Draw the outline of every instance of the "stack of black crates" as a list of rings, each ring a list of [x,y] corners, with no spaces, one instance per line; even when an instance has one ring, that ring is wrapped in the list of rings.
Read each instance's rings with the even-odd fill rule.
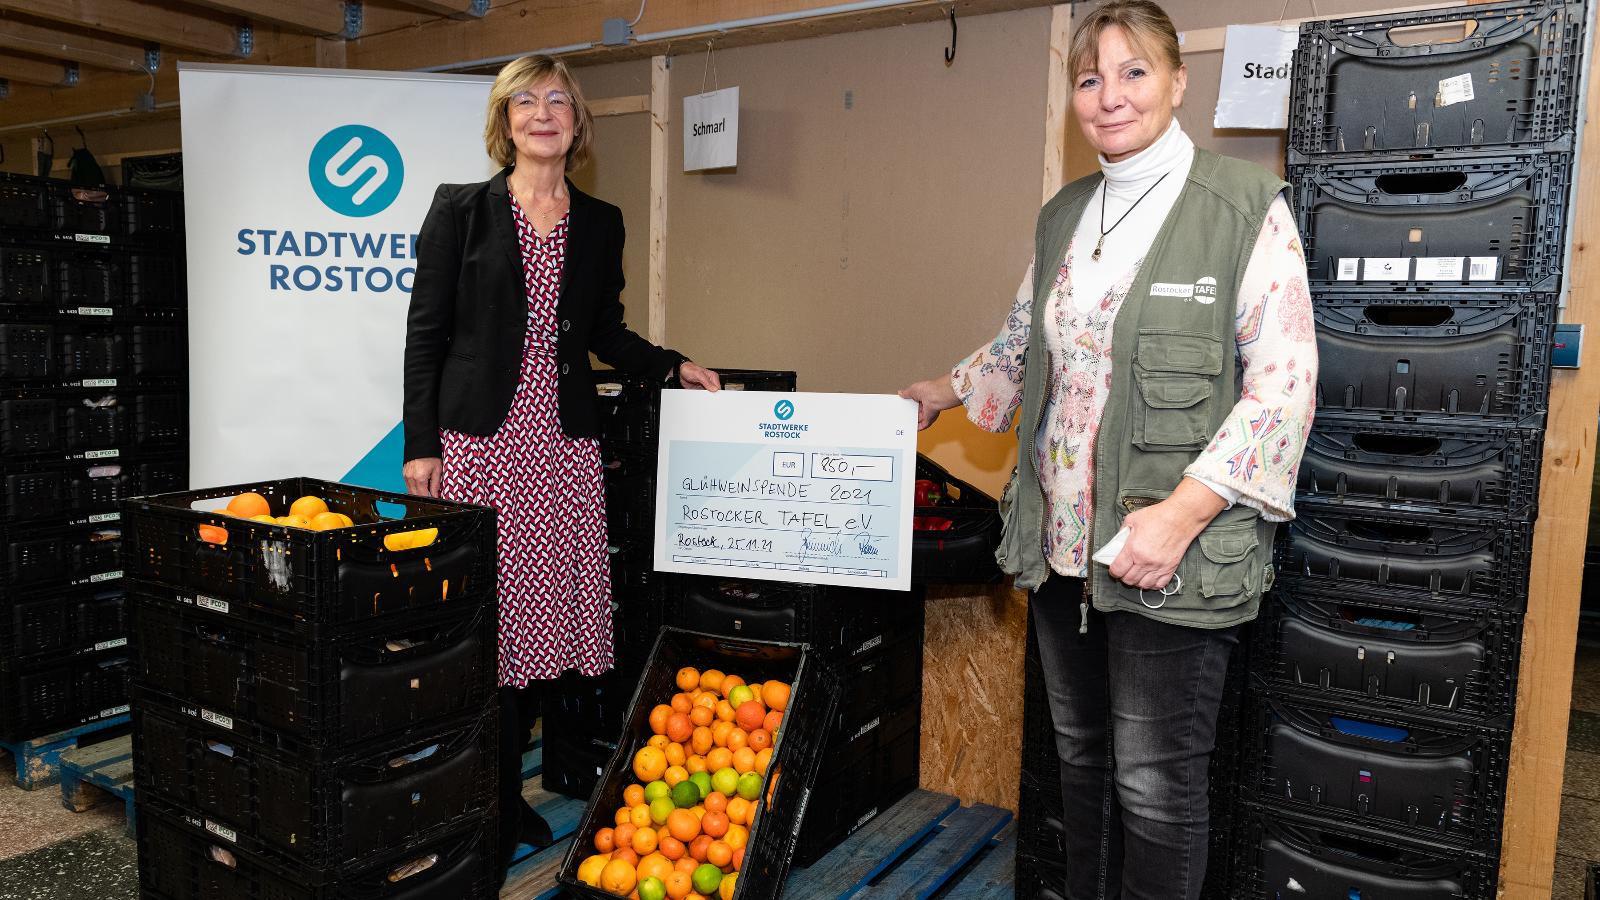
[[[1299,476],[1296,521],[1281,531],[1278,581],[1256,628],[1233,834],[1235,898],[1399,896],[1444,900],[1478,900],[1495,896],[1507,770],[1547,400],[1552,331],[1559,314],[1586,13],[1583,3],[1543,0],[1305,24],[1296,55],[1287,170],[1305,249],[1318,336],[1317,414]]]
[[[660,628],[667,598],[666,577],[654,570],[653,549],[660,397],[669,382],[600,369],[593,374],[598,406],[612,592],[614,669],[594,678],[567,672],[544,699],[542,734],[542,782],[544,789],[588,801],[626,723],[627,712]],[[796,375],[792,372],[718,369],[726,390],[794,391]]]
[[[498,736],[496,707],[495,520],[489,509],[298,478],[128,500],[124,507],[124,551],[134,635],[133,738],[141,896],[158,900],[225,897],[246,900],[445,897],[489,899],[497,894],[495,791]],[[355,526],[319,532],[205,513],[245,490],[259,492],[280,515],[299,497],[314,496],[353,519]]]
[[[0,502],[0,739],[20,740],[93,723],[108,723],[127,712],[128,633],[118,551],[121,532],[118,504],[125,496],[180,489],[187,483],[186,329],[181,195],[158,192],[75,188],[56,180],[0,173]]]

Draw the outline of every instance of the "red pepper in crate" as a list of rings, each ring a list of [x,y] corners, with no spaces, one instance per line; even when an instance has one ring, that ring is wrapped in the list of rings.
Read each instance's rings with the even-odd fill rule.
[[[915,531],[950,531],[954,526],[953,520],[944,517],[932,516],[913,516],[913,527]]]
[[[943,485],[936,481],[928,479],[918,479],[914,486],[914,501],[916,506],[937,506],[943,500],[944,494]]]

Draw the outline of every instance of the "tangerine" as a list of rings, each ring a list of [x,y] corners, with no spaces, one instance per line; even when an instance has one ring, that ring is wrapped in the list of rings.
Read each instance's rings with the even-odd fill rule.
[[[251,521],[265,522],[269,524],[277,524],[277,519],[269,514],[263,514],[249,517]]]
[[[706,796],[703,801],[705,808],[708,812],[726,812],[729,805],[729,801],[726,795],[720,792],[713,791]]]
[[[658,841],[655,829],[647,827],[641,827],[632,835],[631,846],[635,852],[643,856],[648,856],[656,850]]]
[[[758,752],[756,756],[756,771],[765,778],[774,750],[769,747]]]
[[[325,511],[310,517],[311,529],[321,531],[347,527],[347,518],[341,514]]]
[[[606,864],[600,875],[600,888],[614,894],[625,895],[632,891],[637,881],[635,867],[624,860],[615,857]]]
[[[693,725],[699,727],[703,727],[711,725],[715,719],[714,712],[710,708],[703,706],[697,704],[691,711],[689,715],[690,720]]]
[[[736,752],[740,749],[747,747],[748,743],[748,733],[742,728],[736,727],[728,732],[726,740],[726,749]]]
[[[625,806],[618,809],[614,817],[614,823],[618,825],[628,824],[631,820],[631,811],[632,807]]]
[[[647,741],[647,746],[655,748],[663,751],[669,742],[664,734],[652,735]]]
[[[687,760],[687,754],[682,743],[673,742],[668,744],[664,750],[669,766],[684,766]]]
[[[694,869],[698,867],[699,861],[686,851],[686,855],[675,862],[674,865],[675,872],[692,873]]]
[[[667,709],[667,715],[663,722],[663,730],[670,740],[676,742],[687,741],[695,727],[688,715],[671,711],[670,706],[657,706],[657,710]],[[652,712],[652,725],[654,714]]]
[[[717,718],[723,721],[735,721],[735,709],[725,700],[721,700],[717,702],[715,710]]]
[[[748,736],[747,748],[757,752],[764,750],[770,749],[772,745],[772,734],[764,728],[751,731]]]
[[[673,711],[687,714],[693,709],[693,702],[691,697],[685,693],[678,693],[671,698],[670,705]]]
[[[625,862],[632,868],[636,868],[639,861],[639,855],[629,847],[621,847],[611,855],[614,860],[621,860]]]
[[[296,499],[291,505],[289,511],[291,515],[299,515],[313,521],[319,514],[327,513],[329,509],[325,501],[315,496],[307,495]]]
[[[732,750],[724,746],[719,746],[712,749],[707,755],[707,765],[709,770],[714,773],[731,766],[732,760]]]
[[[687,809],[678,809],[669,815],[666,825],[668,831],[672,838],[685,843],[693,841],[701,832],[701,820]]]
[[[754,770],[756,753],[747,745],[739,749],[732,754],[732,765],[736,772],[743,774]]]
[[[670,787],[675,787],[679,784],[687,780],[688,776],[686,769],[678,765],[668,766],[664,774],[663,778]]]
[[[766,709],[759,701],[749,700],[738,707],[735,716],[735,721],[738,726],[748,732],[762,727],[766,714]]]
[[[642,804],[632,808],[630,811],[630,823],[639,828],[647,827],[652,824],[651,809],[650,805]]]
[[[734,851],[732,862],[732,866],[736,872],[742,870],[742,862],[744,857],[745,847],[739,845]]]
[[[227,505],[227,510],[234,515],[243,518],[251,518],[258,515],[271,515],[270,505],[264,496],[256,492],[246,492],[233,497]]]
[[[594,843],[597,850],[601,853],[610,853],[615,849],[614,832],[613,828],[603,828],[596,832]]]
[[[620,849],[631,846],[632,836],[639,828],[631,822],[627,822],[616,826],[613,830],[613,840],[614,846]]]
[[[714,839],[712,836],[703,833],[690,842],[688,849],[689,857],[693,859],[698,863],[705,862],[707,848]]]
[[[680,691],[691,691],[699,685],[702,677],[700,672],[692,667],[684,667],[679,669],[676,675],[675,682]]]
[[[685,767],[692,775],[708,771],[708,765],[704,755],[697,753],[693,753],[686,758]]]
[[[703,690],[714,692],[720,692],[722,689],[722,683],[724,679],[724,673],[719,670],[713,669],[708,669],[700,674],[699,685]]]
[[[634,757],[633,770],[636,776],[643,782],[650,782],[662,778],[667,767],[667,763],[664,752],[660,749],[653,746],[647,746],[639,750]]]
[[[682,858],[687,852],[686,844],[671,834],[659,835],[658,850],[668,861],[675,861]],[[670,831],[671,819],[669,818],[668,827]],[[662,876],[664,881],[666,876]]]
[[[276,523],[281,525],[310,530],[310,522],[305,517],[297,515],[288,515],[275,518]]]
[[[724,841],[714,840],[707,848],[707,862],[720,868],[730,866],[733,851]]]
[[[790,698],[791,690],[790,685],[774,680],[762,684],[761,696],[766,706],[774,711],[781,712],[786,709]]]
[[[714,692],[708,691],[703,691],[693,698],[694,706],[702,707],[714,711],[719,698]]]
[[[729,674],[724,676],[721,689],[725,695],[735,687],[741,685],[747,684],[742,677],[735,674]]]
[[[609,854],[595,854],[585,859],[580,865],[577,872],[578,880],[591,886],[599,886],[600,876],[605,866],[610,860]]]
[[[752,804],[748,800],[737,796],[728,800],[726,812],[731,823],[743,825],[748,823]]]
[[[763,721],[762,729],[767,731],[775,735],[782,721],[783,713],[777,710],[770,710],[766,715]]]
[[[728,834],[722,839],[737,852],[743,850],[748,842],[749,829],[744,825],[735,823],[730,823]]]
[[[726,813],[716,813],[708,811],[701,823],[703,833],[713,838],[720,838],[727,833],[730,824],[730,816]]]
[[[684,900],[692,891],[692,879],[691,870],[676,869],[664,880],[668,897],[674,900]]]
[[[737,879],[737,874],[726,874],[721,881],[718,890],[718,896],[719,900],[733,900],[736,889]]]
[[[673,870],[672,861],[659,852],[653,852],[642,858],[637,868],[637,873],[640,880],[650,877],[654,877],[664,881]]]
[[[672,707],[666,704],[659,704],[651,710],[648,721],[653,734],[667,734],[667,719],[674,714]]]

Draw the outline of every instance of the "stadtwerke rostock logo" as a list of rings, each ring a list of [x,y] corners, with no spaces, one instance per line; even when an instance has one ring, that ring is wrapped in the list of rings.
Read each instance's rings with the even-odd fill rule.
[[[793,417],[795,410],[794,404],[790,401],[785,399],[777,402],[773,409],[774,415],[781,421],[786,421]]]
[[[371,216],[388,208],[398,196],[404,179],[404,165],[402,157],[394,142],[381,131],[365,125],[348,124],[334,128],[322,136],[312,148],[308,168],[309,180],[318,198],[335,213],[356,218]]]

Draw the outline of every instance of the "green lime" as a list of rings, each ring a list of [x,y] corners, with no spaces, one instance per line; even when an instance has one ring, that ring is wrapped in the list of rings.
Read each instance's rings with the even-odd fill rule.
[[[644,801],[648,803],[660,798],[669,796],[671,789],[664,780],[657,780],[651,782],[644,787]]]
[[[702,801],[712,790],[712,779],[710,774],[702,771],[690,775],[688,781],[694,784],[698,790]]]
[[[759,797],[762,783],[762,779],[760,775],[754,772],[749,772],[739,776],[737,783],[737,794],[746,800],[753,801]]]
[[[672,803],[678,808],[685,809],[695,806],[701,799],[699,788],[692,782],[685,780],[677,784],[672,790],[670,798]]]
[[[652,822],[657,826],[664,825],[673,811],[678,808],[671,797],[660,797],[650,802],[649,809]]]
[[[709,863],[703,863],[694,870],[691,878],[694,889],[701,894],[708,896],[714,895],[720,886],[723,874],[717,866]]]
[[[638,881],[637,889],[640,900],[666,900],[666,888],[664,883],[659,877],[650,876]]]
[[[737,685],[728,693],[728,703],[736,710],[744,703],[756,698],[754,693],[747,685]]]
[[[730,766],[721,769],[711,775],[711,785],[713,790],[731,797],[736,791],[739,778],[738,772]]]

